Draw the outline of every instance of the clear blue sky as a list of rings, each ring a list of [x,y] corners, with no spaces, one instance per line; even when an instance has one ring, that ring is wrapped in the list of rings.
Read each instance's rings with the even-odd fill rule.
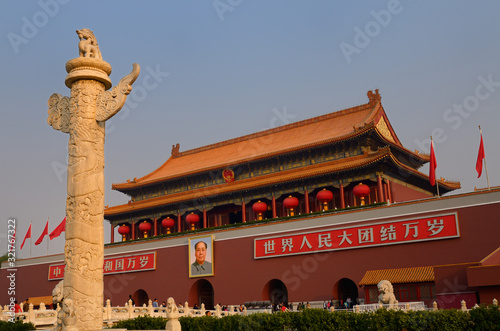
[[[70,94],[64,83],[66,62],[78,56],[76,29],[88,28],[94,31],[104,59],[114,68],[111,77],[114,84],[130,71],[135,61],[143,68],[126,106],[108,125],[105,149],[106,205],[125,204],[129,197],[111,190],[111,184],[146,175],[161,165],[170,155],[172,145],[178,143],[182,151],[365,103],[367,90],[379,88],[388,117],[405,147],[429,153],[425,140],[434,135],[438,177],[461,181],[464,193],[487,185],[485,176],[478,179],[475,170],[479,141],[478,125],[482,126],[491,185],[499,185],[500,95],[500,19],[500,2],[494,1],[289,1],[242,0],[134,2],[43,0],[39,1],[1,1],[0,6],[0,58],[2,64],[0,98],[0,153],[1,157],[0,188],[0,251],[6,251],[7,218],[16,217],[18,221],[18,247],[31,221],[33,225],[33,245],[50,217],[49,232],[65,217],[67,136],[47,125],[47,100],[52,93]],[[50,254],[63,253],[64,240],[62,236],[50,242]],[[32,247],[32,256],[47,255],[47,244]],[[105,223],[105,241],[109,241],[109,224]],[[29,257],[27,247],[18,253],[20,257]]]

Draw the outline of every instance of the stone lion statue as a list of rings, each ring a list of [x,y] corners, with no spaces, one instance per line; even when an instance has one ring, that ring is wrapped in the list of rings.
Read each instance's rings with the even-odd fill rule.
[[[52,297],[53,305],[54,309],[56,309],[58,304],[61,305],[63,301],[64,298],[63,293],[63,280],[62,280],[57,283],[52,292]],[[58,311],[57,315],[57,319],[54,328],[51,330],[56,331],[62,330],[64,314],[63,310],[62,309]]]
[[[100,52],[98,44],[95,36],[91,30],[85,28],[80,30],[75,30],[80,40],[78,45],[79,49],[79,56],[81,57],[101,59],[102,61],[102,56]]]
[[[387,280],[381,280],[377,285],[380,295],[378,296],[379,302],[379,303],[384,304],[393,304],[398,303],[394,294],[394,290],[392,284]]]

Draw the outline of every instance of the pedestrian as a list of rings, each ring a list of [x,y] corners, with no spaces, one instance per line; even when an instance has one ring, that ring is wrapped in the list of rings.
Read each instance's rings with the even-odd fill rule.
[[[22,308],[23,310],[23,312],[28,312],[29,308],[29,298],[27,298],[23,304]]]
[[[14,307],[14,311],[15,313],[19,313],[23,312],[21,307],[17,302],[17,300],[15,300],[14,303],[15,304]]]

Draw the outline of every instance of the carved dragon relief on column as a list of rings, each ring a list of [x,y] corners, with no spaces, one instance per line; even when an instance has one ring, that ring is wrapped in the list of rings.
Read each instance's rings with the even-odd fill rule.
[[[134,63],[132,72],[120,80],[118,84],[109,91],[111,84],[108,76],[111,72],[111,66],[103,60],[95,37],[89,29],[76,30],[80,40],[79,49],[80,57],[70,60],[66,65],[67,72],[66,85],[71,88],[71,97],[66,97],[56,93],[48,99],[48,124],[55,129],[69,134],[68,152],[67,193],[66,212],[64,298],[71,299],[76,315],[76,329],[81,330],[102,329],[104,233],[103,225],[104,211],[104,155],[105,121],[115,115],[123,106],[140,71],[140,66]],[[73,325],[74,315],[71,320],[63,325]]]

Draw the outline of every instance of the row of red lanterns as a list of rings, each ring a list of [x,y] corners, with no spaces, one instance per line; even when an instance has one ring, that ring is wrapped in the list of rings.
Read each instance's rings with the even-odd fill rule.
[[[361,200],[361,205],[365,205],[364,198],[370,194],[370,186],[360,183],[353,188],[353,194]],[[333,199],[333,194],[331,191],[324,188],[323,190],[319,191],[315,198],[322,203],[323,210],[328,210],[328,202]],[[290,195],[290,196],[283,200],[283,206],[289,210],[289,216],[295,216],[295,209],[299,204],[298,198],[294,197]],[[257,220],[262,220],[262,214],[267,211],[267,204],[259,200],[252,205],[252,209],[257,215]],[[193,212],[186,216],[186,222],[191,225],[191,230],[194,230],[195,224],[199,222],[199,215]],[[175,221],[172,218],[168,217],[163,219],[161,224],[166,230],[168,235],[170,233],[170,229],[175,225]],[[151,223],[145,221],[139,224],[139,230],[144,233],[144,238],[146,238],[148,231],[152,228]],[[121,234],[124,242],[126,236],[130,231],[130,227],[124,224],[118,228],[118,233]]]
[[[370,186],[360,183],[353,188],[353,194],[361,200],[361,205],[365,205],[365,197],[369,195],[370,191]],[[333,199],[333,194],[331,191],[324,188],[324,189],[318,192],[316,196],[317,200],[321,202],[324,211],[328,210],[328,202]],[[299,201],[296,197],[290,196],[283,200],[283,206],[289,210],[289,215],[294,217],[294,209],[299,205]],[[267,205],[259,200],[258,202],[254,203],[252,207],[253,211],[257,214],[257,220],[262,220],[262,215],[267,209]]]
[[[166,233],[170,235],[170,229],[176,224],[173,218],[167,217],[162,220],[161,225],[166,229]],[[191,230],[194,230],[195,223],[199,222],[199,216],[193,212],[186,216],[186,220],[191,226]],[[144,238],[147,238],[147,234],[151,229],[152,225],[147,220],[139,224],[139,231],[143,232]],[[130,231],[130,226],[123,224],[118,229],[118,233],[122,235],[122,240],[125,241],[125,237]]]

